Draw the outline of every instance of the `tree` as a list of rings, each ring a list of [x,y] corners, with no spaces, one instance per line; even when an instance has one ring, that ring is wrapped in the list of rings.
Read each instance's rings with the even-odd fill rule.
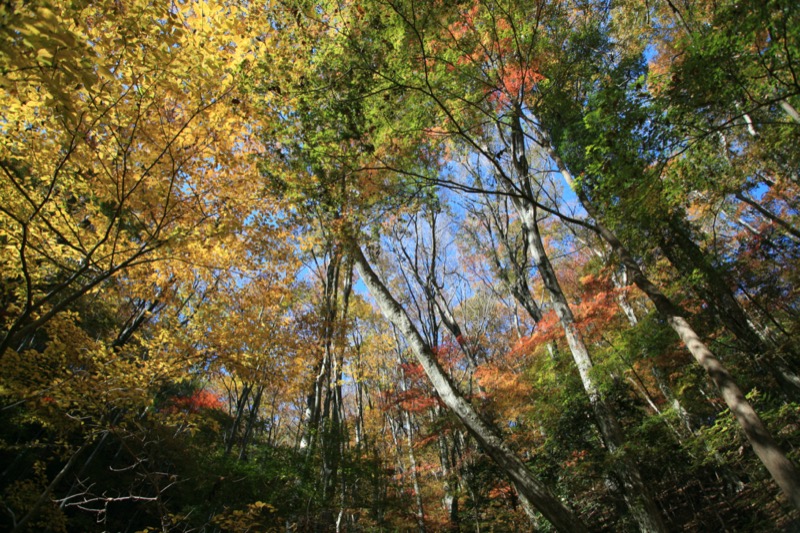
[[[414,530],[513,529],[527,518],[536,530],[784,529],[797,513],[798,477],[791,459],[800,437],[797,421],[798,234],[796,8],[785,0],[735,2],[488,0],[433,3],[381,0],[362,2],[219,3],[73,2],[45,1],[0,4],[0,464],[0,528],[11,530]],[[789,499],[775,498],[774,478]]]
[[[210,5],[207,13],[188,5],[182,10],[135,4],[122,14],[114,2],[84,7],[69,4],[55,9],[31,6],[7,12],[3,46],[4,100],[8,103],[1,155],[4,253],[3,335],[0,352],[30,345],[37,330],[54,316],[122,271],[150,263],[185,243],[218,234],[239,206],[215,195],[215,188],[227,179],[235,187],[247,165],[237,154],[247,151],[247,134],[233,103],[233,74],[247,53],[245,41],[227,43],[244,17]],[[202,52],[205,41],[219,44],[217,55]],[[202,76],[212,70],[224,73],[219,77]],[[74,87],[71,95],[63,87]]]

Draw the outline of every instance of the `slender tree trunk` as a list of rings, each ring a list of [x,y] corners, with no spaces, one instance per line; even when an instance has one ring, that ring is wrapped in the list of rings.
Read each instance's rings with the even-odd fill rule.
[[[261,385],[258,388],[252,404],[249,410],[249,414],[243,437],[240,446],[238,457],[238,461],[245,461],[247,458],[247,450],[259,412],[265,386]]]
[[[362,280],[384,315],[403,335],[425,371],[443,402],[452,410],[505,475],[509,477],[519,494],[520,493],[560,531],[569,532],[580,532],[587,531],[586,527],[575,513],[569,509],[532,475],[525,465],[512,451],[508,446],[480,416],[461,394],[441,367],[432,350],[425,342],[405,311],[393,297],[385,285],[372,269],[360,248],[354,244],[351,248],[355,265]]]
[[[694,435],[694,430],[692,424],[690,415],[683,406],[673,392],[669,384],[666,380],[663,371],[654,364],[651,368],[651,372],[655,379],[656,384],[664,397],[676,413],[679,419],[690,435]]]
[[[751,351],[763,351],[763,345],[758,332],[754,331],[748,316],[734,296],[726,280],[709,261],[701,249],[693,240],[685,221],[677,215],[672,215],[661,241],[661,248],[667,258],[677,271],[688,279],[693,280],[692,285],[698,295],[710,305],[716,317]]]
[[[420,486],[413,440],[414,432],[413,418],[409,412],[402,408],[402,406],[398,406],[406,432],[406,437],[408,449],[408,455],[415,498],[416,508],[416,518],[419,533],[425,533],[425,516]],[[405,373],[403,369],[402,363],[399,352],[397,359],[400,376],[400,388],[403,393],[408,392]]]
[[[458,481],[450,460],[450,452],[448,440],[445,434],[439,434],[437,441],[444,488],[444,493],[443,504],[448,517],[450,532],[456,532],[460,531],[460,524],[458,506],[458,499],[456,491]],[[431,413],[432,418],[439,416],[437,412],[441,409],[437,405],[437,409]]]
[[[734,195],[737,199],[747,204],[763,216],[781,227],[797,241],[800,241],[800,231],[781,218],[775,215],[742,192],[738,192]]]
[[[165,304],[158,300],[155,300],[150,303],[142,306],[137,314],[120,332],[115,340],[111,344],[112,348],[121,348],[129,341],[133,334],[143,326],[150,318],[153,314],[158,312],[165,307]]]
[[[23,529],[31,519],[35,517],[41,507],[51,496],[52,492],[74,465],[78,458],[89,445],[89,443],[85,443],[74,452],[64,466],[48,485],[44,491],[40,495],[28,511],[20,520],[13,524],[13,528],[12,533],[27,531],[27,529]]]
[[[612,275],[612,283],[617,291],[616,298],[619,305],[626,317],[631,327],[635,327],[639,321],[634,310],[625,293],[625,289],[628,285],[627,272],[624,266],[619,274],[616,273]]]
[[[523,225],[521,242],[515,247],[510,235],[509,216],[502,216],[498,204],[493,204],[488,199],[485,205],[490,215],[483,221],[487,231],[491,234],[494,226],[500,242],[505,250],[505,258],[508,268],[504,267],[496,249],[489,250],[490,256],[501,279],[508,287],[510,291],[517,301],[528,313],[536,324],[542,320],[542,312],[532,295],[528,283],[528,239],[527,230]]]
[[[360,344],[356,350],[356,362],[355,360],[356,373],[353,377],[355,382],[355,395],[356,406],[355,429],[355,440],[357,448],[363,445],[365,438],[364,413],[364,386],[361,377],[362,365]]]
[[[239,396],[236,403],[236,410],[226,442],[224,455],[227,456],[231,453],[244,416],[244,414],[252,387],[250,384],[245,383]]]
[[[795,466],[777,444],[728,371],[714,356],[693,330],[683,317],[672,315],[666,319],[701,366],[703,367],[720,390],[726,403],[743,429],[755,452],[789,500],[796,508],[800,510],[800,474]]]
[[[425,533],[426,529],[425,524],[425,516],[422,497],[416,458],[414,451],[413,434],[413,422],[412,418],[408,412],[403,411],[403,421],[406,428],[406,435],[407,441],[409,462],[415,497],[417,528],[420,533]]]

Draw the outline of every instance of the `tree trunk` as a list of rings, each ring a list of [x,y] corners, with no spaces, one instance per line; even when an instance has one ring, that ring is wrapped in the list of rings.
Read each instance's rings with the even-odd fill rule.
[[[414,421],[410,413],[398,405],[401,416],[403,425],[405,426],[408,451],[408,455],[415,498],[416,508],[416,518],[419,533],[425,533],[425,517],[418,472],[413,440],[414,429],[413,425]],[[397,357],[398,368],[400,375],[400,390],[404,393],[408,392],[405,373],[403,370],[402,361],[398,352]]]
[[[457,490],[458,480],[451,465],[448,440],[445,434],[439,433],[437,440],[438,448],[444,487],[444,493],[443,504],[448,517],[450,532],[456,532],[460,531],[460,525]],[[431,412],[432,418],[438,416],[436,412]],[[441,411],[438,404],[435,411]]]
[[[616,297],[618,304],[625,315],[631,327],[635,327],[639,322],[635,312],[624,291],[628,285],[627,276],[627,272],[624,267],[623,267],[619,273],[612,274],[612,282],[614,286],[618,291]]]
[[[242,421],[252,387],[250,384],[244,383],[243,386],[242,391],[237,399],[236,406],[236,411],[231,425],[230,432],[227,436],[224,455],[227,456],[231,453]]]
[[[405,311],[393,297],[387,288],[372,269],[360,248],[353,244],[351,251],[357,269],[362,280],[384,315],[404,336],[443,402],[451,409],[506,476],[511,480],[517,491],[521,494],[560,531],[569,532],[579,532],[588,531],[586,527],[575,513],[569,509],[532,475],[523,462],[516,456],[508,446],[480,416],[461,394],[441,367],[432,350],[425,342]]]
[[[251,407],[249,410],[249,414],[244,434],[241,441],[238,459],[240,461],[245,461],[247,458],[247,450],[253,431],[255,424],[257,420],[263,395],[264,387],[262,384],[258,388]]]
[[[425,524],[425,517],[418,472],[416,458],[414,451],[413,434],[413,420],[408,412],[403,411],[403,422],[406,427],[406,433],[408,449],[409,464],[415,497],[417,526],[420,533],[425,533],[426,529]]]
[[[673,392],[669,384],[666,380],[663,371],[654,364],[651,368],[651,372],[654,377],[658,387],[664,397],[676,413],[679,419],[690,435],[694,435],[694,430],[692,424],[690,415],[680,402]]]
[[[797,241],[800,241],[800,231],[781,218],[775,215],[742,192],[737,192],[734,196],[739,200],[747,204],[764,217],[778,225],[782,228]]]

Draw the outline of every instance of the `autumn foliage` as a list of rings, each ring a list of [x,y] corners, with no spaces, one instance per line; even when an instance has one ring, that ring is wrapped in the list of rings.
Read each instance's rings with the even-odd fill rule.
[[[745,402],[763,421],[764,435],[791,468],[800,458],[800,113],[800,14],[790,0],[669,2],[521,0],[308,2],[50,0],[0,2],[0,504],[0,529],[14,531],[549,531],[570,523],[594,531],[783,531],[799,520],[796,502],[757,450],[731,402]],[[699,343],[721,365],[709,373],[692,358]],[[741,395],[719,394],[720,376],[739,387]],[[532,485],[550,497],[528,502]]]

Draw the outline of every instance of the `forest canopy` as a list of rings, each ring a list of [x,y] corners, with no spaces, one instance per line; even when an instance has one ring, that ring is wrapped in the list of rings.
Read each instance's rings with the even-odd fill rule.
[[[0,3],[0,529],[14,532],[471,531],[790,531],[800,523],[800,6],[792,0],[399,0],[238,2],[234,0],[13,0]]]

